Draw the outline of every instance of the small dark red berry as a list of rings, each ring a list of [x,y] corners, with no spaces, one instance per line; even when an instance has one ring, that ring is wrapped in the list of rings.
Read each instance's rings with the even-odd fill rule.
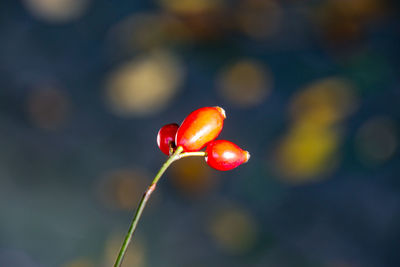
[[[218,170],[225,171],[233,169],[244,163],[245,163],[249,160],[250,156],[249,152],[241,149],[240,147],[233,143],[229,141],[223,140],[216,140],[211,142],[207,145],[206,152],[206,157],[205,159],[208,165],[213,168]]]
[[[215,139],[220,133],[223,127],[223,122],[226,117],[225,112],[221,107],[204,107],[194,111],[188,115],[182,123],[177,132],[175,141],[177,146],[182,146],[184,152],[197,151],[208,145],[206,144]]]
[[[175,145],[175,138],[179,125],[175,123],[171,123],[171,124],[164,125],[159,131],[157,137],[157,142],[158,146],[163,153],[167,155],[171,154],[170,153],[170,149],[172,146],[173,150],[176,146]]]

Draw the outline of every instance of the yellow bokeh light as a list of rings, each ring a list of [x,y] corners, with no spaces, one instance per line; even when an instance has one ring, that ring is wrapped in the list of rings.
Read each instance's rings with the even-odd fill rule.
[[[111,109],[115,114],[123,116],[143,116],[157,113],[166,108],[176,94],[183,80],[184,72],[183,68],[176,56],[166,51],[157,51],[136,59],[124,64],[111,73],[106,83],[106,91],[107,101]]]
[[[159,0],[161,6],[170,11],[175,13],[182,14],[186,14],[186,15],[202,13],[209,12],[219,8],[224,4],[224,0]]]
[[[315,24],[319,29],[320,33],[334,49],[338,44],[348,46],[350,42],[360,40],[366,30],[365,26],[372,21],[380,18],[387,8],[386,5],[387,5],[386,1],[374,0],[329,0],[325,1],[321,1],[321,5],[317,5],[317,9],[311,13],[315,18]]]
[[[344,0],[330,0],[325,2],[325,6],[326,10],[331,12],[344,18],[349,18],[353,19],[357,21],[362,21],[371,19],[379,17],[384,9],[385,9],[385,5],[384,1],[376,0],[350,0],[352,1]]]
[[[135,209],[139,201],[151,180],[149,176],[145,171],[138,169],[121,169],[108,173],[97,186],[96,190],[102,204],[111,209],[128,210],[130,211]],[[153,199],[151,203],[155,203]]]
[[[89,259],[83,258],[79,258],[66,263],[61,266],[64,267],[95,267],[95,265],[93,261]]]
[[[89,0],[24,0],[23,2],[28,10],[36,17],[44,20],[50,22],[67,22],[78,18],[83,15],[89,4]]]
[[[32,123],[36,126],[45,130],[57,130],[64,126],[70,114],[70,100],[65,92],[54,87],[44,86],[45,87],[36,88],[32,89],[28,98],[27,104],[28,114]]]
[[[395,152],[398,146],[399,141],[397,135],[398,137],[398,130],[395,122],[393,119],[386,117],[373,117],[361,126],[357,133],[356,138],[356,147],[358,152],[361,159],[367,163],[378,164],[383,162],[389,159]]]
[[[143,243],[139,236],[135,236],[135,240],[128,246],[122,265],[124,267],[143,267],[147,266],[146,253],[146,248]],[[105,249],[105,253],[104,266],[113,266],[114,264],[121,246],[122,241],[125,233],[121,232],[113,233],[109,238],[106,243]]]
[[[243,60],[238,62],[223,69],[217,80],[217,87],[222,97],[224,98],[233,104],[242,107],[251,107],[262,103],[268,95],[272,86],[272,75],[268,69],[260,63],[247,60]]]
[[[281,174],[281,178],[288,182],[295,183],[303,183],[323,178],[321,175],[333,170],[338,161],[337,151],[341,141],[341,136],[339,132],[340,123],[352,113],[358,106],[356,97],[353,86],[346,80],[338,77],[333,77],[316,81],[303,89],[294,95],[289,107],[292,124],[288,132],[278,144],[276,156],[277,168]]]
[[[276,1],[272,0],[251,0],[247,1],[243,1],[239,7],[240,12],[237,13],[237,17],[238,25],[239,29],[249,36],[253,38],[260,39],[265,38],[270,36],[278,31],[281,25],[282,17],[282,12],[281,8]]]
[[[343,119],[350,114],[356,109],[357,105],[356,97],[352,86],[348,81],[338,78],[328,78],[314,83],[302,90],[294,96],[290,106],[290,115],[294,121],[302,120],[323,127],[327,127]]]
[[[112,28],[109,34],[109,39],[113,45],[117,43],[118,48],[125,50],[122,52],[131,52],[155,49],[159,49],[166,45],[182,42],[189,38],[190,34],[185,24],[173,16],[165,14],[149,13],[136,13],[120,22]]]
[[[206,193],[213,189],[218,182],[218,178],[215,171],[214,173],[206,164],[203,157],[193,157],[189,158],[185,158],[178,161],[171,166],[171,180],[173,184],[179,191],[179,192],[188,197],[196,197]]]
[[[228,208],[222,208],[215,212],[214,216],[210,220],[208,229],[211,236],[220,248],[230,253],[239,254],[247,252],[254,246],[257,238],[258,226],[252,216],[246,211],[236,207],[230,207]]]
[[[331,169],[335,163],[335,158],[340,138],[338,132],[333,129],[316,127],[311,124],[298,124],[291,129],[291,130],[281,142],[277,152],[278,167],[283,179],[286,181],[294,183],[301,183],[311,181],[320,178],[317,175],[323,174]]]

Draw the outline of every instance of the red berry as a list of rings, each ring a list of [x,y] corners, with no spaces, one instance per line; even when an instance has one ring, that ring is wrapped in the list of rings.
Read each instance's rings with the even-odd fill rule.
[[[226,117],[225,112],[221,107],[204,107],[194,111],[188,115],[182,123],[177,132],[175,141],[177,146],[182,146],[184,151],[197,151],[201,149],[218,136],[221,131],[223,127],[223,122]]]
[[[213,168],[218,170],[225,171],[230,170],[237,167],[242,164],[247,162],[249,160],[250,156],[249,152],[242,149],[235,144],[229,141],[223,140],[217,140],[209,143],[206,149],[206,155],[207,155],[205,159],[208,165]]]
[[[179,127],[179,125],[175,123],[171,123],[171,124],[164,125],[159,131],[157,137],[157,142],[158,146],[163,153],[167,155],[169,155],[170,151],[170,146],[172,146],[172,148],[175,148],[175,136],[177,131]]]

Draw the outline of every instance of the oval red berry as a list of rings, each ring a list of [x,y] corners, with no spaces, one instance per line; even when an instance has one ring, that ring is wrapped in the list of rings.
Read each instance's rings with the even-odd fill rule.
[[[221,107],[204,107],[194,111],[188,115],[182,123],[177,132],[175,141],[177,146],[182,146],[184,151],[190,152],[191,151],[197,151],[201,149],[205,146],[211,141],[215,139],[220,133],[223,127],[223,122],[226,117],[225,112]]]
[[[205,159],[208,165],[213,168],[218,170],[225,171],[233,169],[244,163],[245,163],[249,160],[250,156],[249,152],[241,149],[240,147],[233,143],[229,141],[225,140],[217,140],[209,143],[206,149],[206,153],[207,155]]]

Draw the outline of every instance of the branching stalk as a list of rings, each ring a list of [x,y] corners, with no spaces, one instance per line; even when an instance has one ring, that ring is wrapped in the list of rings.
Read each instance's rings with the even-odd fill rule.
[[[139,220],[140,220],[143,211],[151,195],[155,189],[158,182],[164,173],[173,162],[182,158],[192,156],[205,156],[205,152],[188,152],[182,153],[183,149],[182,147],[178,147],[173,154],[170,155],[170,156],[160,169],[154,178],[152,182],[144,194],[140,201],[137,209],[130,226],[124,240],[114,265],[114,267],[120,267],[122,263],[125,254],[127,250],[128,246],[131,241]]]

